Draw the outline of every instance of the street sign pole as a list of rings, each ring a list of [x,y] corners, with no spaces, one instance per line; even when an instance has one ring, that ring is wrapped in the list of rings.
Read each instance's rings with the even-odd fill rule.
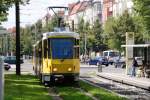
[[[0,100],[3,100],[4,90],[4,81],[3,68],[3,62],[1,58],[0,60]]]

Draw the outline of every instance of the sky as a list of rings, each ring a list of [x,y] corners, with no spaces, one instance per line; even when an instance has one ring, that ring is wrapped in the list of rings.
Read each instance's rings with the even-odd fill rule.
[[[47,7],[52,6],[68,6],[68,3],[76,2],[80,0],[30,0],[29,5],[20,5],[20,23],[21,27],[25,27],[27,25],[33,24],[39,19],[43,18],[45,14],[46,14],[48,10],[47,11]],[[3,27],[9,29],[7,28],[11,28],[15,26],[15,8],[14,6],[10,8],[8,12],[9,13],[8,18],[8,20],[7,21],[2,23],[2,25]]]

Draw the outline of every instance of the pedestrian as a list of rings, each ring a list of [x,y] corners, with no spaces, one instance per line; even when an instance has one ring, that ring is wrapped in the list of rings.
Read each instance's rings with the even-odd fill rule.
[[[132,66],[131,75],[132,76],[136,76],[136,67],[138,67],[138,64],[135,58],[133,58]]]

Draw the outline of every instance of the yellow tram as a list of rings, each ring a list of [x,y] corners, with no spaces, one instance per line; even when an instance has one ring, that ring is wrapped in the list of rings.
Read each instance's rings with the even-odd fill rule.
[[[41,40],[36,43],[33,47],[34,48],[33,53],[33,68],[35,72],[36,75],[39,76],[40,79],[42,83],[49,83],[53,82],[57,79],[62,78],[67,79],[65,78],[70,79],[73,81],[78,81],[79,77],[80,66],[79,53],[79,34],[74,32],[67,31],[63,31],[60,29],[54,32],[43,33],[43,36]]]

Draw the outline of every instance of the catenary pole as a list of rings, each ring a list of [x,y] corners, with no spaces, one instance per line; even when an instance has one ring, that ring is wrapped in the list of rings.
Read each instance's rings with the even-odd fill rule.
[[[20,69],[20,13],[19,4],[19,0],[15,0],[15,4],[16,14],[16,75],[20,75],[21,74]]]

